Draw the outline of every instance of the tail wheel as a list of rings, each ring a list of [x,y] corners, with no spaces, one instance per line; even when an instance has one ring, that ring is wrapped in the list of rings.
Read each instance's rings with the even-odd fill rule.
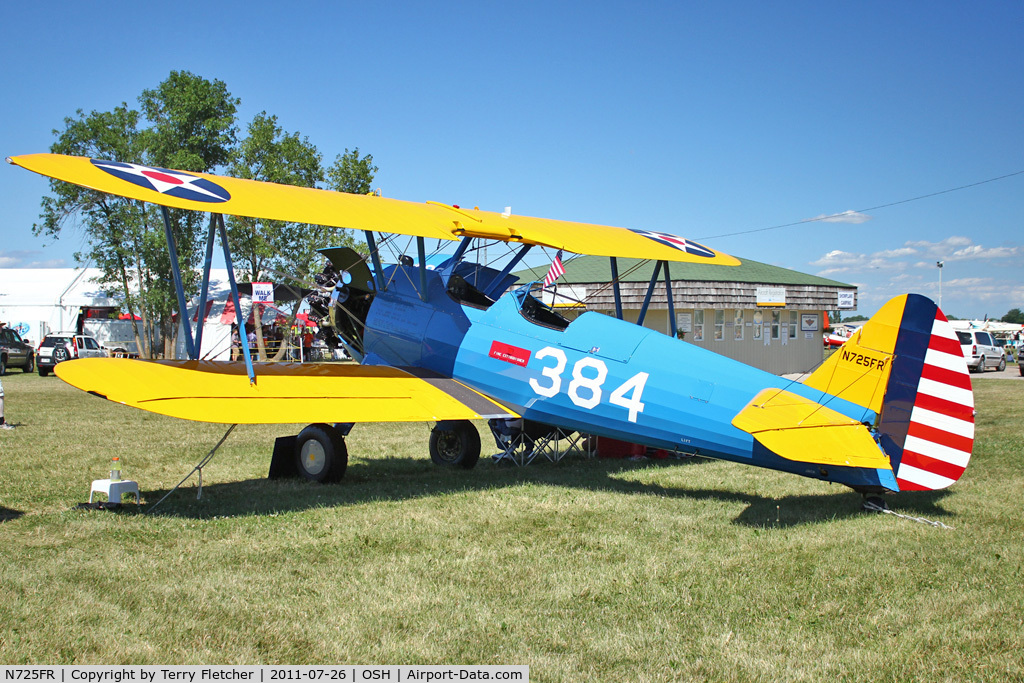
[[[304,478],[321,483],[335,482],[342,478],[347,467],[348,460],[347,447],[343,436],[334,428],[325,424],[312,424],[301,431],[296,440],[295,449],[296,466],[298,471]]]
[[[436,465],[450,467],[473,468],[479,459],[481,448],[479,433],[476,428],[469,420],[439,422],[432,430],[429,443],[429,448],[431,459]]]

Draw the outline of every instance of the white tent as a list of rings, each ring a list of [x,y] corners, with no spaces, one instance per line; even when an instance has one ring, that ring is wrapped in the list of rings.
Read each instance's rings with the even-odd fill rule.
[[[95,282],[101,275],[101,271],[95,268],[27,269],[0,268],[0,321],[18,330],[22,337],[36,344],[48,333],[75,330],[81,308],[120,307],[121,300],[106,296],[104,288]],[[231,294],[226,269],[212,269],[200,358],[226,360],[230,359],[230,344],[231,326],[236,320],[233,305],[225,307]],[[244,295],[241,299],[243,319],[247,320],[251,310],[251,299]],[[180,359],[186,357],[184,337],[179,331],[177,355]],[[268,306],[263,317],[264,324],[271,324],[276,316],[276,310]],[[188,304],[194,330],[198,297],[194,297]],[[90,333],[97,334],[96,330],[89,329]]]
[[[211,269],[210,280],[201,346],[197,357],[204,360],[230,360],[231,327],[238,322],[234,306],[230,301],[230,286],[226,269]],[[187,303],[194,339],[198,318],[197,314],[199,303],[197,296]],[[271,325],[277,317],[279,309],[266,304],[262,316],[262,324]],[[179,327],[176,351],[177,358],[187,358],[187,354],[184,331]],[[251,298],[247,295],[240,295],[240,302],[243,320],[248,321],[252,308]],[[290,304],[285,307],[290,311]]]
[[[22,269],[0,268],[0,320],[17,329],[22,337],[36,344],[49,332],[73,330],[81,307],[99,307],[120,306],[119,301],[106,295],[103,287],[92,280],[101,276],[99,269],[66,268],[60,269]]]

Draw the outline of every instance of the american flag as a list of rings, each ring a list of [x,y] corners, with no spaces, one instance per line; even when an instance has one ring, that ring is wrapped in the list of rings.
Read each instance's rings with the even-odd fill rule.
[[[544,280],[543,284],[544,288],[550,287],[558,278],[564,275],[565,271],[561,260],[562,252],[560,249],[554,259]]]

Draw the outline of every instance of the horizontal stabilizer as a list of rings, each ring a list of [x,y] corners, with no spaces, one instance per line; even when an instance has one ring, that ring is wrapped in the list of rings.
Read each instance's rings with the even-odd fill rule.
[[[889,461],[864,425],[814,401],[780,389],[764,389],[732,419],[732,425],[750,434],[760,443],[774,453],[789,460],[831,466],[862,467],[876,469],[892,469]]]
[[[396,368],[354,365],[277,363],[257,366],[257,383],[250,384],[244,363],[201,361],[146,361],[116,358],[91,358],[62,362],[55,367],[55,374],[70,385],[116,402],[160,414],[196,421],[231,424],[262,424],[421,421],[519,417],[504,406],[454,380],[442,377],[418,376]]]

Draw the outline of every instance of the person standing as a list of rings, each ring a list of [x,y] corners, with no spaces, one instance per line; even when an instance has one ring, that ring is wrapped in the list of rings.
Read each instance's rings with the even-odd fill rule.
[[[0,430],[10,430],[14,429],[14,426],[6,423],[4,416],[4,392],[2,382],[0,379]]]

